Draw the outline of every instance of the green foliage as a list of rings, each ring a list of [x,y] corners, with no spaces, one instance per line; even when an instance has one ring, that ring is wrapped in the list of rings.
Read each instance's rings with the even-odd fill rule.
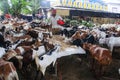
[[[7,13],[9,10],[9,5],[7,1],[5,0],[0,0],[0,9],[3,13]]]
[[[21,13],[24,14],[32,14],[32,10],[30,6],[28,5],[22,9]]]
[[[80,24],[85,25],[87,24],[87,21],[82,20],[82,23]]]
[[[89,21],[89,22],[82,20],[82,25],[86,26],[87,27],[93,27],[93,23]]]
[[[84,20],[71,20],[70,23],[72,26],[78,26],[83,25],[87,27],[93,27],[93,23],[92,22],[88,22]]]
[[[88,27],[93,27],[94,26],[92,22],[89,22],[85,25]]]
[[[24,10],[28,11],[26,10],[28,10],[26,6],[30,4],[27,2],[25,1],[27,0],[11,0],[12,5],[9,9],[9,11],[12,15],[16,16],[20,16],[18,15]]]
[[[22,9],[22,13],[27,14],[32,14],[37,12],[40,7],[40,2],[43,0],[30,0],[29,3],[30,4],[26,4],[28,5]]]
[[[64,20],[66,24],[70,24],[70,22],[71,20],[67,18],[64,19]]]
[[[24,0],[11,0],[11,2],[12,6],[11,7],[8,3],[8,0],[0,0],[0,10],[4,12],[5,13],[9,13],[15,16],[20,16],[18,15],[22,13],[23,14],[29,14],[36,13],[36,12],[40,7],[40,2],[43,0],[28,0],[30,1]]]
[[[76,20],[71,20],[70,23],[71,26],[79,26],[79,22]]]
[[[36,13],[36,12],[40,7],[40,1],[42,0],[31,0],[29,5],[32,11],[30,12],[32,13]]]
[[[3,1],[0,1],[0,10],[3,11],[4,10],[2,6],[3,6]]]
[[[64,19],[64,20],[66,24],[70,24],[72,26],[78,26],[83,25],[87,27],[93,27],[94,26],[92,22],[88,21],[90,22],[88,22],[84,20],[74,20],[76,19],[72,20],[71,20],[67,18]]]

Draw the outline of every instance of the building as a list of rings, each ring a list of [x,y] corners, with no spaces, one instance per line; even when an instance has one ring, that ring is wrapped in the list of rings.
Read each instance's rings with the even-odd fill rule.
[[[60,15],[64,16],[77,17],[77,16],[80,17],[80,16],[85,17],[91,17],[94,22],[97,23],[97,22],[101,24],[104,23],[110,23],[119,22],[120,20],[119,8],[120,8],[117,2],[113,4],[110,5],[110,1],[108,5],[108,2],[104,2],[104,0],[52,0],[51,5],[51,7],[53,7],[57,9],[57,13]]]
[[[108,12],[116,13],[120,13],[120,3],[108,3]]]

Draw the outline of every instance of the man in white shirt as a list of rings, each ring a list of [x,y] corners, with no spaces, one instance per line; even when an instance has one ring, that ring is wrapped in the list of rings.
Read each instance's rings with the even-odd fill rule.
[[[56,16],[56,11],[57,10],[53,9],[51,11],[51,16],[48,21],[49,24],[52,25],[52,31],[54,34],[54,31],[58,31],[64,28],[63,27],[63,26],[60,25],[56,22],[59,20],[63,20],[61,16],[57,15]]]

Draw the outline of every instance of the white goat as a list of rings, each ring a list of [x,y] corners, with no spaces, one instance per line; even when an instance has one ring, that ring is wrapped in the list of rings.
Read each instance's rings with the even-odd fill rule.
[[[41,57],[40,56],[40,60],[37,56],[35,58],[37,66],[39,66],[39,68],[42,72],[44,76],[45,74],[46,69],[52,62],[53,64],[54,65],[58,57],[59,58],[65,56],[71,55],[74,54],[85,54],[85,52],[81,47],[75,48],[67,48],[63,51],[58,51],[60,50],[60,46],[56,45],[58,46],[54,46],[56,47],[51,51]]]
[[[5,50],[5,48],[0,47],[0,58],[6,53]]]
[[[114,47],[120,47],[120,37],[112,37],[108,38],[102,38],[99,40],[99,44],[107,44],[107,45],[110,49],[111,53],[112,52]]]

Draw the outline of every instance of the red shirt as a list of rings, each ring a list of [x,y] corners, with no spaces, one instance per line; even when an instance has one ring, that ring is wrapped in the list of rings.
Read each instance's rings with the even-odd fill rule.
[[[5,18],[9,19],[10,18],[11,18],[10,14],[5,14]]]

